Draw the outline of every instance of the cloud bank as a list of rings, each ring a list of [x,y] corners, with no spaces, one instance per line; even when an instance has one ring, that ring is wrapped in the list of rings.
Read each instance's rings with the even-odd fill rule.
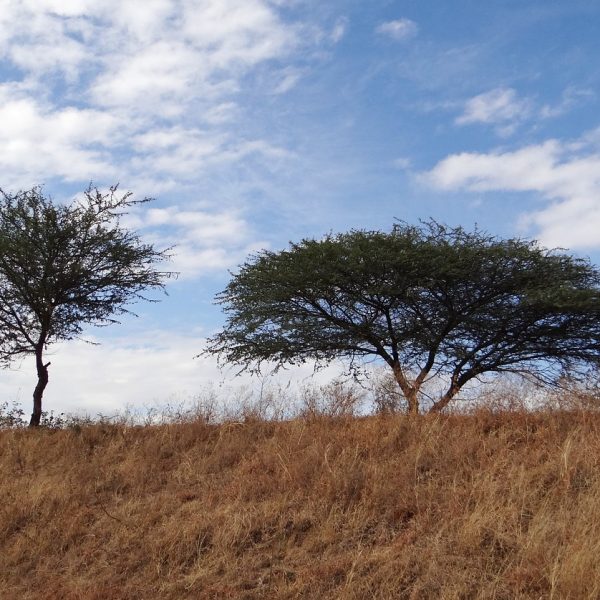
[[[220,198],[217,190],[207,199],[193,189],[200,183],[214,190],[228,188],[221,183],[231,171],[268,174],[293,157],[293,153],[270,140],[270,131],[256,127],[248,116],[251,109],[243,100],[259,74],[271,89],[260,89],[266,95],[285,94],[295,87],[307,70],[293,65],[297,53],[313,45],[333,43],[342,39],[348,21],[339,18],[332,32],[320,38],[299,22],[282,20],[277,3],[265,0],[135,0],[28,0],[4,2],[0,14],[0,59],[8,69],[9,78],[0,85],[0,171],[3,188],[12,191],[49,183],[86,185],[92,180],[102,186],[117,183],[142,195],[158,195],[162,204],[175,195],[165,223],[153,225],[153,239],[177,246],[174,266],[186,279],[233,266],[262,240],[250,240],[251,229],[236,192]],[[148,227],[150,215],[141,221]]]
[[[0,21],[0,57],[15,69],[15,80],[0,87],[2,130],[1,134],[0,171],[11,175],[10,186],[24,186],[54,177],[71,180],[111,177],[133,178],[147,172],[165,178],[197,172],[214,161],[234,161],[248,153],[269,150],[269,142],[259,139],[234,139],[225,124],[235,119],[239,107],[237,98],[248,72],[269,61],[284,60],[300,45],[300,26],[283,22],[267,0],[157,0],[141,3],[134,0],[93,2],[44,0],[4,3]],[[291,72],[279,86],[280,91],[291,88],[298,75]]]
[[[240,390],[260,390],[263,381],[269,386],[297,389],[310,383],[325,384],[343,372],[341,365],[334,364],[314,375],[314,367],[309,364],[272,374],[265,369],[265,380],[246,374],[235,377],[240,368],[220,369],[215,357],[205,356],[195,358],[202,349],[204,341],[199,331],[183,335],[163,330],[151,330],[133,340],[126,337],[118,337],[102,341],[101,346],[78,341],[56,344],[48,355],[52,363],[50,369],[50,382],[44,394],[44,410],[79,414],[112,416],[130,409],[143,413],[147,409],[155,409],[168,405],[190,404],[195,399],[202,399],[208,392],[216,395],[218,401],[233,410],[238,407]],[[35,383],[35,363],[31,358],[24,361],[18,370],[4,371],[0,384],[0,398],[10,404],[17,401],[28,414],[31,409],[31,397]]]

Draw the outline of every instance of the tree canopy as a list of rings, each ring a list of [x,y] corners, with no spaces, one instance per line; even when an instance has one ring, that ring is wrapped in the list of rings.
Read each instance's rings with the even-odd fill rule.
[[[34,407],[30,425],[38,425],[40,421],[42,396],[48,381],[48,364],[43,361],[43,352],[53,342],[72,339],[80,335],[85,325],[105,325],[118,322],[116,316],[128,312],[127,304],[144,298],[144,290],[163,287],[165,278],[169,273],[158,270],[156,266],[168,258],[167,253],[142,242],[139,235],[120,226],[120,217],[130,206],[147,200],[133,201],[130,193],[118,194],[116,185],[104,193],[90,186],[81,198],[68,204],[57,203],[45,195],[39,187],[13,194],[2,192],[0,196],[0,360],[7,363],[31,353],[35,356],[38,381],[34,394]]]
[[[417,226],[397,222],[390,232],[357,230],[294,243],[284,251],[264,251],[250,257],[217,298],[228,316],[225,328],[210,339],[206,352],[218,353],[225,362],[258,369],[265,360],[278,366],[314,361],[320,365],[340,356],[356,364],[359,359],[380,359],[390,366],[411,413],[419,413],[424,382],[434,377],[444,381],[444,391],[431,403],[430,410],[442,411],[467,383],[487,373],[530,373],[548,382],[563,368],[597,364],[600,358],[600,273],[589,261],[538,246],[537,242],[520,239],[500,239],[478,230],[471,232],[430,221]]]

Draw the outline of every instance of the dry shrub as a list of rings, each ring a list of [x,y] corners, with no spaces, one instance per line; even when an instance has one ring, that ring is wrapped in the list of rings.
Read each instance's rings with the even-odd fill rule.
[[[374,369],[370,375],[370,384],[372,397],[373,407],[376,413],[381,414],[387,414],[405,412],[407,407],[406,401],[401,393],[397,382],[394,376],[387,367],[379,369]]]
[[[215,425],[202,420],[142,427],[107,423],[60,430],[3,430],[0,436],[0,597],[10,599],[89,599],[362,598],[451,599],[600,598],[600,571],[596,568],[600,547],[600,414],[586,410],[506,413],[482,408],[472,414],[414,418],[397,415],[300,419],[270,423],[256,419]]]
[[[366,395],[366,390],[353,381],[344,379],[338,379],[326,385],[318,386],[306,386],[301,392],[299,402],[299,416],[306,418],[331,417],[349,417],[354,416],[358,413]]]
[[[600,409],[600,370],[592,370],[584,377],[571,377],[566,375],[559,382],[560,388],[548,394],[547,407],[555,410],[583,410],[592,411]]]

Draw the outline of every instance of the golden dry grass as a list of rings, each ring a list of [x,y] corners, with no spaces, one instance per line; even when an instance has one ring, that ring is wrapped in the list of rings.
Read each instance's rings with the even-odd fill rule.
[[[409,418],[398,416],[335,419],[319,418],[277,423],[254,421],[213,426],[201,422],[150,427],[96,425],[60,431],[7,430],[0,432],[0,597],[8,599],[103,600],[107,599],[402,598],[481,599],[558,598],[600,598],[600,415],[586,412],[510,413],[498,414],[482,411],[473,415]]]

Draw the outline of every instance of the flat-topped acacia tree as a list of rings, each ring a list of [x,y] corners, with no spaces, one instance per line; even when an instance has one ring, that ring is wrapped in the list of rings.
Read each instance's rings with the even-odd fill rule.
[[[430,411],[442,411],[467,383],[487,373],[527,373],[549,382],[563,369],[598,363],[600,356],[600,273],[589,261],[540,247],[536,242],[519,239],[500,239],[479,231],[470,232],[430,221],[417,226],[399,223],[389,232],[357,230],[317,239],[306,239],[280,252],[264,251],[249,258],[218,298],[228,316],[224,329],[209,340],[206,352],[219,354],[224,363],[242,365],[242,369],[258,369],[264,361],[280,366],[315,361],[320,365],[340,356],[358,365],[359,359],[381,359],[391,368],[410,413],[419,414],[424,385],[431,377],[445,382],[443,392],[430,403]]]
[[[115,316],[129,312],[126,306],[133,301],[144,299],[143,290],[164,287],[164,281],[171,273],[158,270],[157,266],[168,258],[168,254],[142,242],[139,235],[120,226],[120,217],[132,205],[146,202],[150,199],[133,200],[130,193],[118,194],[116,185],[104,193],[90,186],[81,197],[68,204],[57,203],[43,194],[40,187],[14,194],[0,193],[0,361],[6,364],[25,355],[34,355],[38,381],[33,394],[33,409],[30,426],[39,426],[42,413],[42,397],[48,381],[49,362],[44,362],[44,352],[51,343],[80,336],[84,325],[105,325],[118,322]]]

